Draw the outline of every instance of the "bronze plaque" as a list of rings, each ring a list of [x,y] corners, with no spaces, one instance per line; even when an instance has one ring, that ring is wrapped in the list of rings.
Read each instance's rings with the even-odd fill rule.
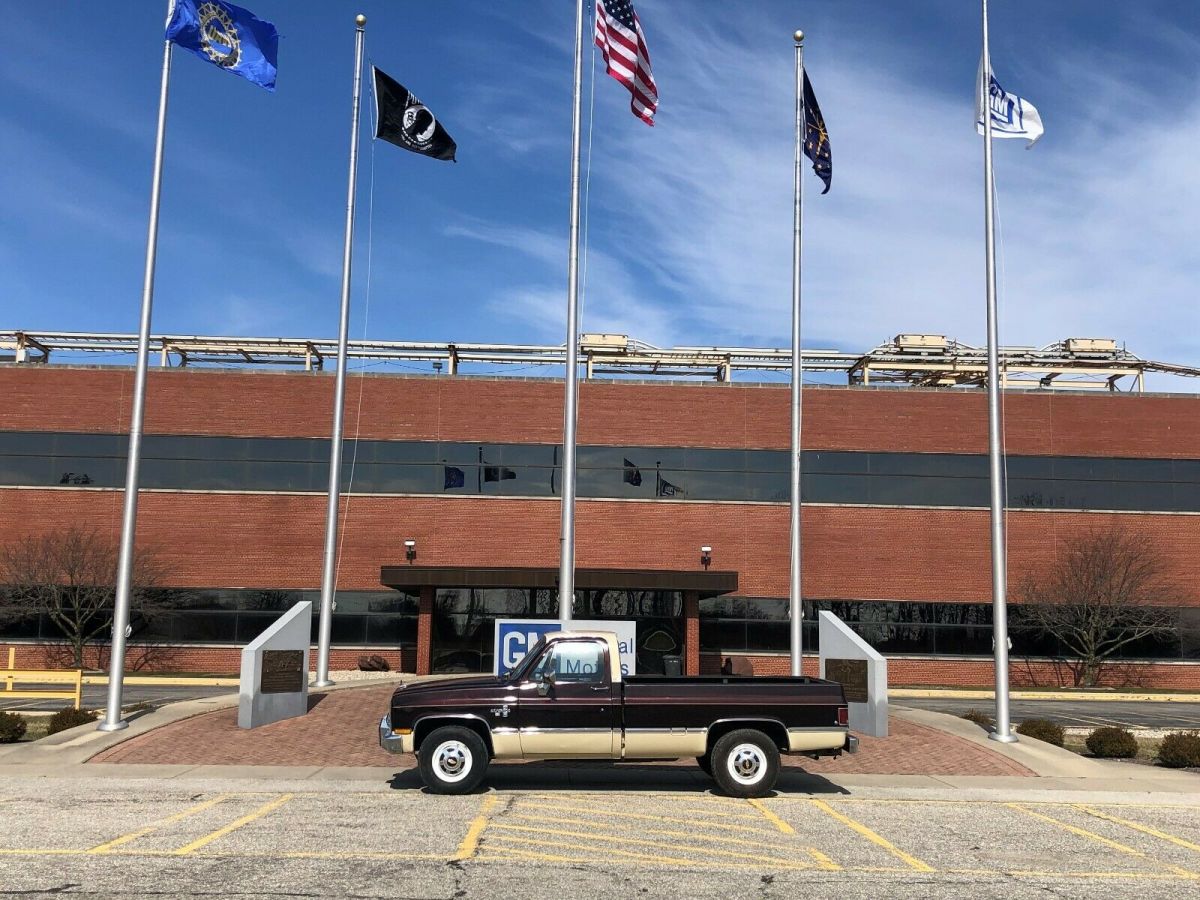
[[[850,659],[825,659],[825,678],[842,684],[847,702],[868,702],[868,660]]]
[[[304,670],[304,650],[264,650],[262,656],[262,669],[260,687],[261,693],[290,693],[303,691],[307,674]]]

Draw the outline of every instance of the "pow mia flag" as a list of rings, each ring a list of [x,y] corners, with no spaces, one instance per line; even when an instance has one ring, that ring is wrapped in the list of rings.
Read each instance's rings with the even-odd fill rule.
[[[376,104],[376,137],[413,152],[443,160],[455,161],[456,144],[430,110],[407,89],[385,73],[373,66],[375,100]]]

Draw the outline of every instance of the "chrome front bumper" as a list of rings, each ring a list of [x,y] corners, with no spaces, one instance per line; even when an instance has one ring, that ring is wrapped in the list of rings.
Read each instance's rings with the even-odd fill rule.
[[[396,754],[413,752],[413,734],[395,734],[391,728],[390,713],[384,715],[379,724],[379,744],[385,751]]]

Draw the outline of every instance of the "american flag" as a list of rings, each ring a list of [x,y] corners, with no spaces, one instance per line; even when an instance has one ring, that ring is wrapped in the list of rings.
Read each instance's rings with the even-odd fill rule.
[[[596,0],[595,42],[602,52],[608,73],[631,91],[631,112],[652,127],[658,103],[657,87],[653,78],[649,56],[639,19],[629,0]]]

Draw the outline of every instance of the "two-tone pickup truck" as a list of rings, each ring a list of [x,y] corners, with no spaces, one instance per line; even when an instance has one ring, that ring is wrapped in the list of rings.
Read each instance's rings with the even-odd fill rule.
[[[468,793],[480,784],[492,759],[579,759],[642,760],[693,757],[727,794],[739,797],[759,797],[771,791],[778,775],[781,752],[821,756],[856,751],[857,739],[847,733],[848,710],[841,685],[809,677],[663,676],[622,677],[616,636],[608,632],[557,632],[546,635],[508,675],[419,682],[397,688],[379,725],[380,745],[389,752],[417,754],[423,781],[433,793]]]

